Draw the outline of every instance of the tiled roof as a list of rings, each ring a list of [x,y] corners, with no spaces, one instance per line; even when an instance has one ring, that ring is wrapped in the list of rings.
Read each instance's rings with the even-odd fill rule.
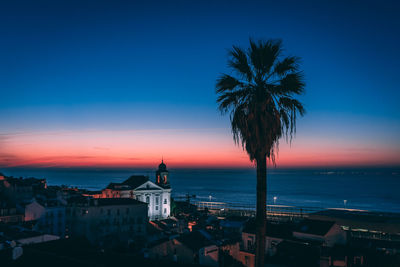
[[[328,221],[312,220],[308,220],[308,219],[303,221],[296,227],[295,232],[310,234],[316,235],[323,236],[330,230],[335,223],[334,221]]]
[[[109,206],[128,205],[147,205],[146,203],[138,201],[138,200],[127,198],[98,198],[94,199],[85,197],[79,197],[75,198],[71,198],[69,201],[69,204],[73,204],[85,206]]]
[[[149,180],[149,177],[141,175],[133,175],[121,184],[128,185],[133,189],[134,189],[138,187],[143,184]]]
[[[202,234],[198,231],[195,231],[190,233],[182,235],[176,238],[177,240],[193,251],[196,252],[201,248],[213,245],[213,243],[209,240]]]
[[[293,228],[290,224],[282,223],[267,223],[266,228],[266,236],[270,237],[281,238],[290,238],[292,235]],[[248,222],[243,230],[244,233],[255,234],[256,234],[256,229],[255,220],[252,220]]]

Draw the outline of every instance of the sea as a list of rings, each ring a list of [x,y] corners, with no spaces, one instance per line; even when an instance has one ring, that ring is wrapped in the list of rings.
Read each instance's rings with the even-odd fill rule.
[[[318,169],[314,168],[290,169],[272,168],[267,170],[267,204],[315,208],[342,208],[386,212],[393,212],[400,213],[400,167],[396,168],[368,168]],[[184,199],[188,196],[194,201],[207,201],[231,203],[249,206],[255,205],[256,195],[256,172],[255,168],[245,169],[169,169],[169,177],[172,188],[172,196],[176,199]],[[151,180],[155,181],[155,169],[82,168],[0,168],[0,172],[7,176],[46,178],[48,185],[64,185],[92,190],[100,190],[105,187],[111,182],[121,182],[133,175],[148,175]]]

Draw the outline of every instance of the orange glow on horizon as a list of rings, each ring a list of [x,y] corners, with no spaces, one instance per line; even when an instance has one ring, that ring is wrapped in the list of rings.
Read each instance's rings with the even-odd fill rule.
[[[185,167],[249,167],[254,166],[244,151],[233,143],[230,133],[212,130],[150,130],[146,131],[88,131],[17,134],[11,135],[0,143],[1,147],[0,156],[0,166],[7,167],[29,166],[35,167],[152,167],[160,161],[162,155],[170,168]],[[297,137],[290,146],[282,141],[276,161],[277,167],[346,166],[365,166],[400,165],[400,150],[382,145],[366,145],[360,142],[335,140],[331,138],[317,138]]]

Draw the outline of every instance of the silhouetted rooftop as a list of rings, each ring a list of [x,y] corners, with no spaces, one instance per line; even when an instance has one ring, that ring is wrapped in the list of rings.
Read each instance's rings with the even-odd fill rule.
[[[121,205],[147,205],[147,203],[141,202],[137,200],[128,198],[99,198],[93,199],[85,197],[76,197],[78,198],[73,198],[69,200],[69,204],[74,204],[86,206],[111,206],[116,205],[114,206]]]
[[[209,240],[202,234],[198,231],[193,231],[193,232],[186,234],[184,234],[176,238],[176,239],[187,247],[196,252],[201,248],[212,245],[214,244]]]
[[[133,175],[123,182],[122,184],[127,185],[128,185],[133,189],[134,189],[143,184],[149,180],[149,177],[141,175]]]
[[[329,221],[311,220],[307,219],[305,220],[304,220],[296,227],[294,231],[299,233],[303,233],[315,235],[324,236],[332,227],[335,223],[334,221]]]
[[[281,223],[267,223],[266,228],[266,236],[270,237],[283,238],[292,238],[293,224]],[[243,232],[252,234],[256,234],[256,227],[255,220],[253,219],[248,222],[247,222],[243,231]]]

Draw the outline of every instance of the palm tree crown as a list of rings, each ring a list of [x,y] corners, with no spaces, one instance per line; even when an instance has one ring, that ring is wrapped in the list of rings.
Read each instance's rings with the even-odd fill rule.
[[[296,128],[296,114],[304,115],[305,111],[303,106],[294,96],[303,94],[305,85],[304,77],[299,68],[299,58],[294,56],[282,57],[282,42],[279,40],[257,41],[250,40],[250,46],[248,50],[244,50],[234,45],[229,54],[230,58],[228,62],[229,66],[237,76],[223,74],[218,78],[216,86],[219,108],[222,113],[230,112],[230,117],[234,139],[237,144],[241,143],[249,155],[251,161],[265,157],[270,158],[275,164],[275,153],[279,143],[279,139],[283,136],[291,140]]]

